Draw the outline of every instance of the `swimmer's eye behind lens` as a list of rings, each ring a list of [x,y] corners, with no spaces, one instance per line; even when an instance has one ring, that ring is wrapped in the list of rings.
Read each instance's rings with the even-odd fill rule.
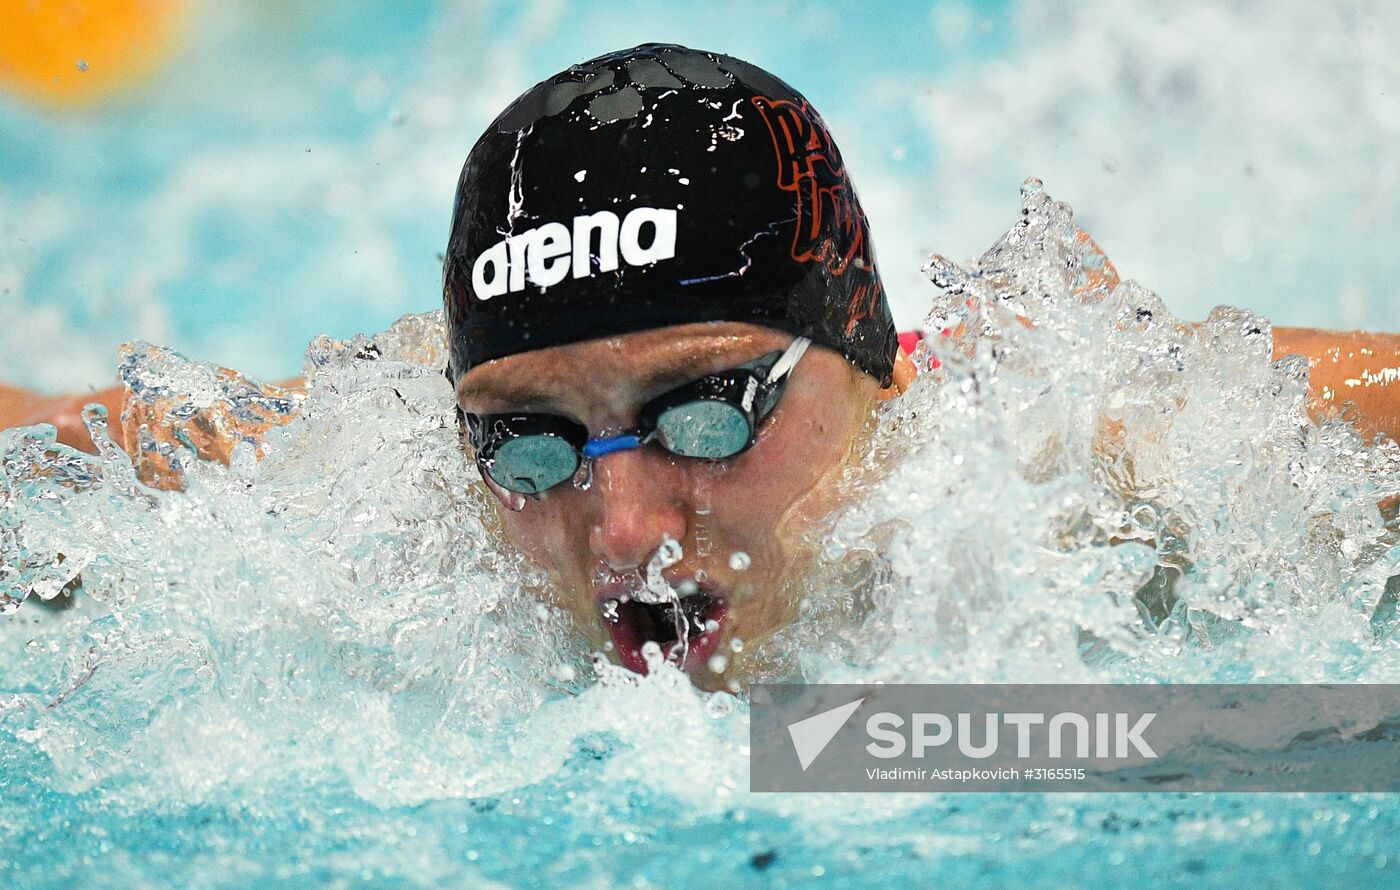
[[[588,437],[585,427],[565,418],[547,414],[466,414],[471,439],[481,471],[499,486],[513,492],[535,495],[570,479],[579,468],[580,451]]]
[[[756,440],[759,422],[770,412],[785,380],[768,382],[769,372],[783,356],[784,352],[774,352],[741,366],[709,375],[664,394],[643,407],[639,417],[641,428],[649,433],[653,432],[661,445],[671,452],[682,456],[714,460],[732,458],[750,448]]]
[[[678,456],[712,460],[730,459],[744,452],[756,442],[758,427],[777,404],[791,371],[811,341],[799,337],[786,351],[770,353],[743,365],[711,374],[672,390],[645,404],[639,413],[640,428],[632,433],[590,441],[585,427],[565,418],[546,414],[465,414],[480,470],[499,486],[517,493],[537,494],[573,478],[585,452],[599,456],[654,441]]]

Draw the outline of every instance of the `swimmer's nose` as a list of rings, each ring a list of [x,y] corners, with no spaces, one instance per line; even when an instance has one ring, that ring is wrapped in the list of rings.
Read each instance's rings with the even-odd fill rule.
[[[667,537],[683,542],[687,529],[685,507],[686,475],[671,458],[645,449],[633,449],[606,455],[595,460],[591,490],[596,494],[597,511],[590,533],[590,548],[615,571],[626,571],[643,565]]]

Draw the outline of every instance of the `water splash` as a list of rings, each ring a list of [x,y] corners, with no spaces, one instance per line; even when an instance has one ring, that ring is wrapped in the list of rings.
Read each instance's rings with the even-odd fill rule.
[[[0,703],[0,814],[28,840],[4,855],[18,874],[91,878],[100,849],[122,852],[107,875],[133,881],[206,874],[216,860],[236,863],[239,875],[371,875],[407,883],[499,879],[552,862],[576,883],[646,872],[659,884],[695,877],[916,876],[1093,877],[1093,865],[1062,857],[1065,844],[1089,842],[1153,872],[1228,870],[1241,836],[1299,875],[1298,836],[1319,837],[1337,851],[1327,874],[1371,875],[1399,816],[1365,798],[1135,798],[1132,805],[1066,796],[951,798],[749,796],[746,703],[728,693],[702,694],[661,657],[648,678],[590,661],[568,616],[550,606],[548,582],[502,541],[491,504],[460,449],[450,387],[441,375],[441,317],[410,316],[382,334],[310,345],[304,391],[279,391],[145,344],[128,348],[121,368],[134,394],[123,421],[142,443],[135,465],[105,439],[101,415],[88,418],[101,453],[76,454],[40,427],[0,437],[0,579],[11,610],[0,635],[7,680]],[[1268,321],[1237,309],[1218,309],[1199,329],[1174,318],[1151,292],[1117,277],[1065,207],[1028,182],[1018,223],[975,263],[929,262],[938,293],[926,323],[919,381],[883,410],[868,457],[849,473],[851,504],[825,527],[798,621],[769,644],[772,663],[811,681],[1400,681],[1392,576],[1400,574],[1396,525],[1376,505],[1400,494],[1400,456],[1395,445],[1362,441],[1343,415],[1315,422],[1307,414],[1305,364],[1272,358]]]
[[[861,553],[885,570],[870,606],[866,638],[857,646],[822,652],[818,633],[793,632],[815,677],[839,676],[889,680],[1125,682],[1246,680],[1393,682],[1398,675],[1393,622],[1384,620],[1387,579],[1400,573],[1396,520],[1383,516],[1379,504],[1400,494],[1400,451],[1393,442],[1363,442],[1344,415],[1315,422],[1308,416],[1306,360],[1295,356],[1274,361],[1268,320],[1243,310],[1220,306],[1197,328],[1172,316],[1157,296],[1131,281],[1121,283],[1093,242],[1074,225],[1071,210],[1028,179],[1020,222],[976,263],[962,266],[934,256],[925,270],[942,291],[925,322],[925,340],[915,361],[931,366],[883,420],[875,450],[885,477],[841,521],[828,553]],[[809,609],[812,623],[827,622],[830,606]],[[839,588],[829,584],[810,593],[817,602]]]

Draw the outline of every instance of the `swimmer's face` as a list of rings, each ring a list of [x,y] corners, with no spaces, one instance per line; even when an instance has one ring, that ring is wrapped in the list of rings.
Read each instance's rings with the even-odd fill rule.
[[[755,446],[732,459],[714,462],[676,456],[656,445],[604,455],[594,463],[592,484],[584,491],[567,482],[531,499],[493,487],[505,534],[552,577],[550,600],[568,610],[595,647],[634,671],[645,672],[640,646],[650,638],[670,648],[676,642],[675,617],[630,595],[643,585],[648,564],[666,539],[679,542],[683,557],[661,573],[680,594],[691,631],[681,663],[701,688],[718,689],[742,681],[757,667],[747,653],[795,617],[797,582],[809,553],[808,531],[835,506],[836,479],[862,439],[876,401],[877,383],[829,349],[813,345],[796,366],[778,406],[761,425]],[[681,325],[515,355],[475,366],[458,384],[458,402],[467,413],[538,412],[560,415],[582,423],[595,438],[635,429],[639,407],[658,395],[709,373],[729,369],[788,346],[792,336],[752,324],[724,322]]]

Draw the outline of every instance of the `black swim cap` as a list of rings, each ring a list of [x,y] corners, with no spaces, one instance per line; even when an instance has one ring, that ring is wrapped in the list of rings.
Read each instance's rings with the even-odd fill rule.
[[[474,145],[461,172],[444,271],[444,296],[450,343],[449,379],[455,381],[475,364],[524,351],[681,323],[718,320],[751,322],[780,329],[830,347],[885,384],[890,378],[898,341],[877,271],[865,217],[836,146],[819,115],[798,92],[769,73],[732,57],[663,44],[648,44],[578,64],[528,90],[502,113]]]

